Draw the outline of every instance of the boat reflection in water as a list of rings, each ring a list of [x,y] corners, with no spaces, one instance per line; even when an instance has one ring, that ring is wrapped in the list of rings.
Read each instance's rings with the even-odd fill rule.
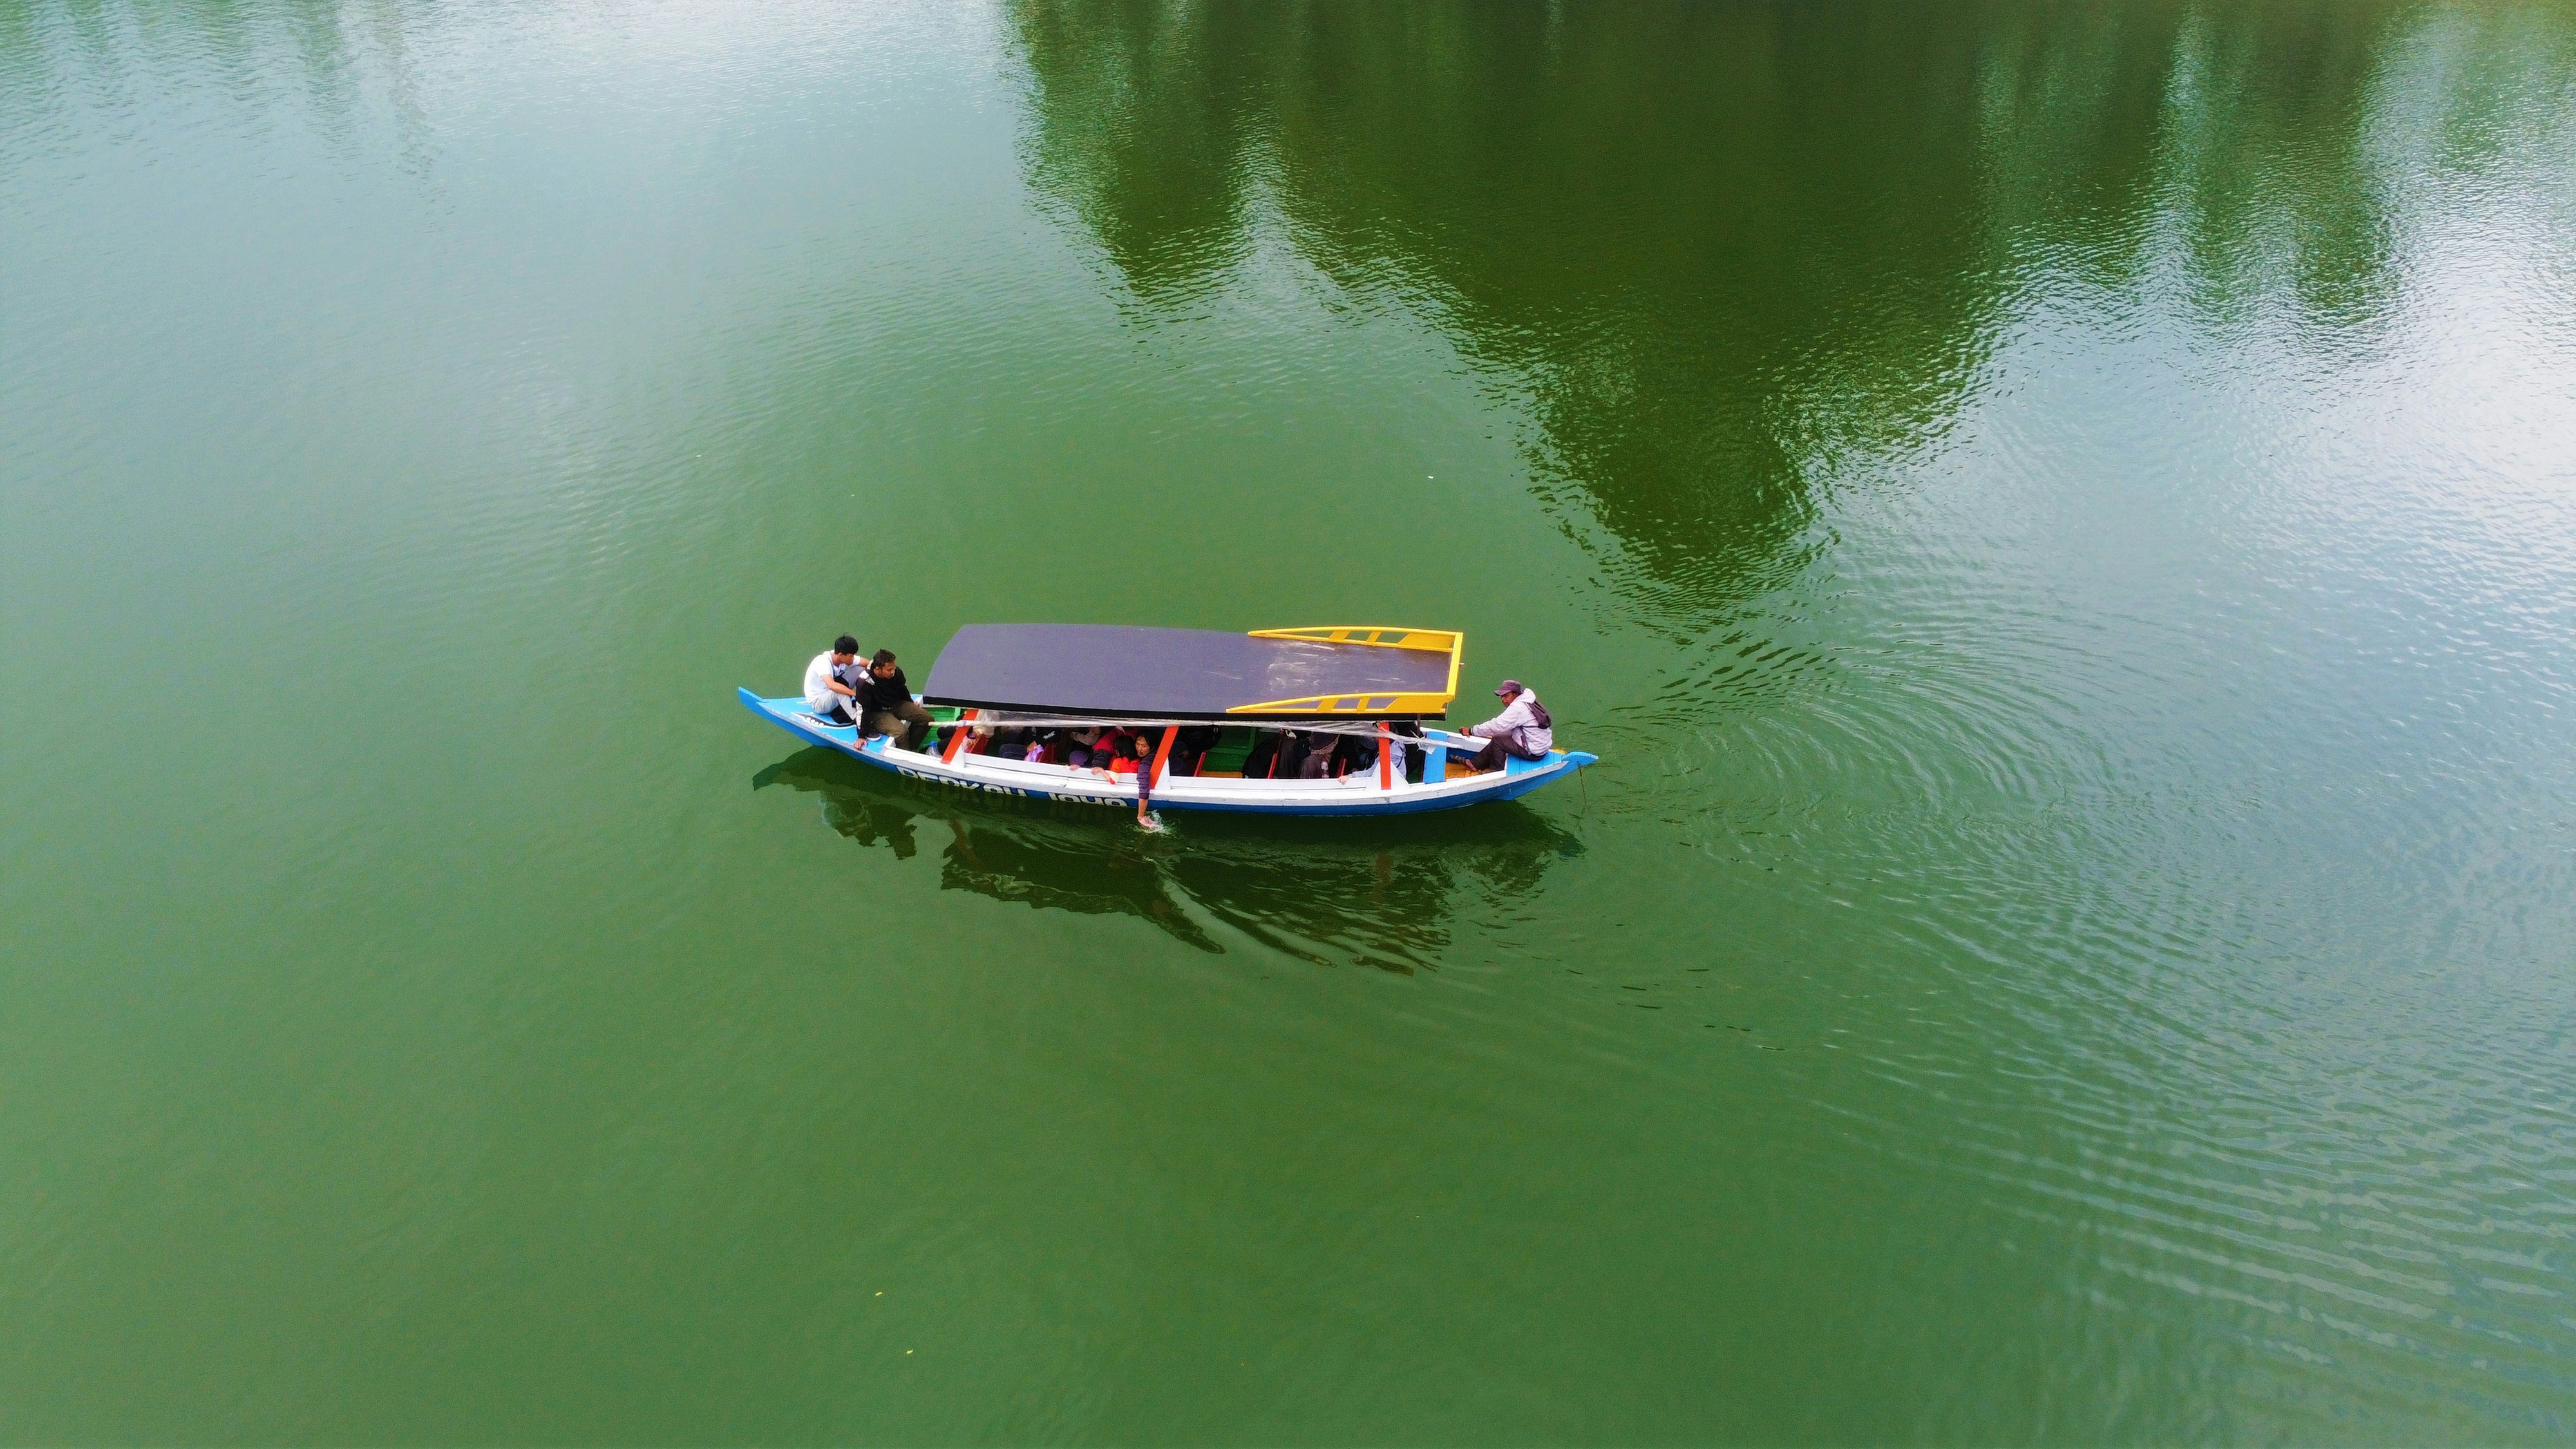
[[[941,850],[941,885],[1043,910],[1137,916],[1201,951],[1223,953],[1228,932],[1318,964],[1358,963],[1407,974],[1436,964],[1450,943],[1450,919],[1461,896],[1474,900],[1473,920],[1510,917],[1487,908],[1533,892],[1551,861],[1581,852],[1580,840],[1523,806],[1504,803],[1465,817],[1439,814],[1353,821],[1191,815],[1178,829],[1151,837],[1080,806],[937,789],[875,771],[819,746],[800,751],[756,773],[753,788],[781,785],[821,797],[826,822],[845,837],[909,860],[928,842]]]

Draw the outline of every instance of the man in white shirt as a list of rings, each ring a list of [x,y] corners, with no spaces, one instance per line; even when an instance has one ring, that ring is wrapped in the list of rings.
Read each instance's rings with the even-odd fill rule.
[[[805,673],[804,694],[809,711],[831,725],[853,724],[860,672],[858,664],[859,645],[854,637],[845,634],[836,639],[831,649],[814,657]]]

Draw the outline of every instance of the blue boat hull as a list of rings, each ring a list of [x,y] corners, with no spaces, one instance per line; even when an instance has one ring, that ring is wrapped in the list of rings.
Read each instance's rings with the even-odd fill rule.
[[[1381,790],[1361,776],[1345,782],[1271,782],[1167,778],[1152,796],[1157,811],[1198,811],[1304,817],[1410,814],[1512,799],[1571,776],[1597,759],[1590,753],[1553,751],[1542,761],[1512,761],[1507,771]],[[764,698],[745,687],[737,695],[748,710],[807,742],[844,753],[870,766],[917,779],[987,792],[1084,804],[1134,807],[1133,781],[1102,780],[1095,773],[967,756],[956,762],[896,749],[885,736],[863,741],[854,726],[833,726],[808,713],[802,697]]]

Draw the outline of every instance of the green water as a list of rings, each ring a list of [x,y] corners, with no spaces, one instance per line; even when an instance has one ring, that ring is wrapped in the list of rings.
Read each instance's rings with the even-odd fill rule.
[[[576,4],[0,0],[0,1439],[12,1442],[2565,1442],[2576,1411],[2576,8],[2513,4]],[[1124,822],[905,785],[808,749],[742,711],[844,628],[926,666],[961,623],[1026,619],[1227,627],[1384,622],[1465,628],[1471,693],[1524,677],[1599,768],[1521,803],[1390,823]]]

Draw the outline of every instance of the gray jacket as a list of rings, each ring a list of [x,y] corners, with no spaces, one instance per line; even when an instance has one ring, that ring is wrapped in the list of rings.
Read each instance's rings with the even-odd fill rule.
[[[1540,722],[1547,717],[1534,691],[1523,690],[1498,716],[1470,728],[1467,733],[1480,737],[1504,739],[1515,752],[1527,757],[1537,757],[1553,748],[1552,726]]]

